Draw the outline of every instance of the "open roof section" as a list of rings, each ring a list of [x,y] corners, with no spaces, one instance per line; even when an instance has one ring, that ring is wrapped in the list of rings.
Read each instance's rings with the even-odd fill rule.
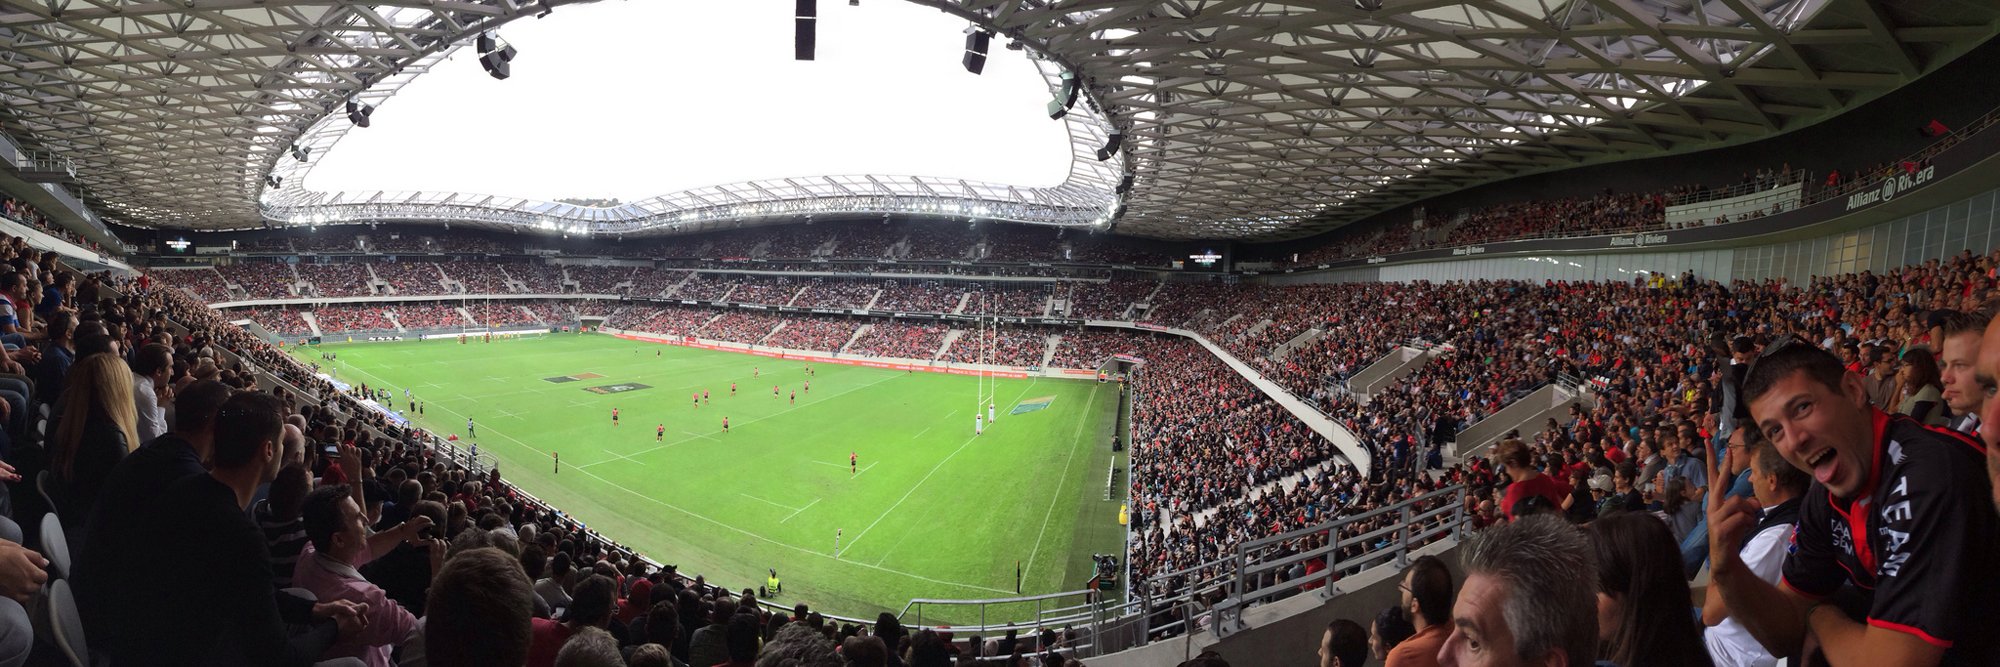
[[[1926,72],[1993,35],[1998,7],[1982,0],[1687,0],[1350,0],[1296,4],[1231,0],[911,0],[984,24],[1078,72],[1127,136],[1136,179],[1120,231],[1167,237],[1282,238],[1312,234],[1408,200],[1514,174],[1742,141],[1778,132],[1856,105]],[[257,202],[264,178],[293,140],[351,96],[373,103],[428,65],[427,57],[485,24],[543,11],[541,3],[392,0],[366,5],[288,0],[197,0],[157,4],[108,0],[13,0],[0,6],[0,127],[29,149],[51,151],[74,162],[83,196],[108,217],[135,224],[199,228],[242,227],[262,221]]]
[[[365,199],[374,191],[422,191],[507,195],[542,200],[592,198],[636,202],[681,190],[757,180],[848,174],[909,174],[1031,187],[1057,187],[1067,178],[1073,156],[1064,124],[1047,118],[1048,85],[1025,53],[993,44],[982,75],[969,74],[960,64],[966,20],[900,1],[826,7],[820,14],[817,61],[794,61],[789,26],[793,7],[783,2],[711,3],[681,1],[604,3],[564,9],[543,20],[514,22],[497,33],[518,50],[509,80],[496,81],[481,70],[472,48],[462,48],[380,105],[368,129],[352,129],[285,177],[311,191]]]

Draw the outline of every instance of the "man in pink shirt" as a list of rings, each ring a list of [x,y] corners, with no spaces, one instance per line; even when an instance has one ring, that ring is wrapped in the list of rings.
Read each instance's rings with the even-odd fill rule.
[[[368,581],[356,570],[397,540],[419,541],[431,520],[421,514],[394,529],[370,536],[367,531],[365,514],[344,485],[321,486],[307,496],[300,511],[309,542],[294,566],[293,586],[311,591],[321,603],[345,599],[363,605],[364,629],[327,649],[324,658],[359,657],[370,667],[392,667],[391,650],[417,634],[421,627],[416,617],[386,595],[381,588]],[[427,540],[433,574],[441,568],[445,547],[443,540]],[[380,548],[370,545],[381,541]]]

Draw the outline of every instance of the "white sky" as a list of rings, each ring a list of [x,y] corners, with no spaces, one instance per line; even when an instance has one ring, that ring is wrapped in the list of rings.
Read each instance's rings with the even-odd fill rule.
[[[899,0],[866,0],[859,6],[820,0],[816,61],[794,61],[792,0],[608,0],[599,4],[562,6],[546,19],[519,19],[498,33],[519,50],[509,80],[494,80],[483,71],[468,44],[376,109],[369,128],[353,128],[330,150],[318,156],[303,186],[316,191],[417,190],[465,192],[549,200],[568,197],[614,197],[630,202],[696,187],[780,177],[851,174],[917,175],[969,179],[1032,187],[1055,186],[1066,178],[1071,158],[1065,126],[1044,114],[1049,89],[1024,52],[1005,50],[1003,36],[993,38],[983,76],[962,69],[965,21]]]

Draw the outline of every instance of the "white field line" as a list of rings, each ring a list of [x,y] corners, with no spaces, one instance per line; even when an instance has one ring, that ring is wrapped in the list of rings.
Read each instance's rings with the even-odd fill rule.
[[[966,447],[980,436],[975,435],[966,441],[959,447],[933,467],[924,477],[910,487],[902,497],[852,540],[848,545],[849,549],[860,542],[871,530],[898,507],[940,469]],[[1022,390],[1021,395],[1025,395],[1028,389],[1032,388],[1035,381],[1031,380],[1030,384]],[[1015,401],[1020,400],[1018,395]]]
[[[1032,573],[1041,544],[1056,505],[1062,496],[1071,467],[1077,457],[1076,452],[1078,445],[1083,442],[1080,437],[1082,428],[1092,420],[1089,419],[1098,391],[1092,391],[1083,412],[1083,418],[1079,419],[1072,437],[1072,444],[1062,476],[1058,478],[1057,492],[1053,494],[1041,528],[1025,567],[1022,577],[1024,581],[1028,579],[1028,575]]]

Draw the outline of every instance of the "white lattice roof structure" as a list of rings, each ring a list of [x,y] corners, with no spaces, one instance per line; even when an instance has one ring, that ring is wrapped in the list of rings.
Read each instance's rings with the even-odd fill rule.
[[[1050,224],[1091,224],[1122,208],[1119,232],[1174,238],[1284,239],[1323,231],[1394,204],[1514,174],[1702,147],[1766,136],[1838,112],[1901,85],[1994,35],[2000,5],[1978,0],[1340,0],[1289,3],[1234,0],[915,0],[986,26],[1044,58],[1051,78],[1070,71],[1088,86],[1069,123],[1079,165],[1064,185],[1033,193],[1005,185],[866,175],[749,183],[678,193],[612,210],[443,193],[276,193],[266,196],[267,177],[289,174],[289,147],[337,141],[347,100],[376,105],[478,31],[568,3],[563,0],[408,0],[361,4],[283,0],[0,0],[0,129],[22,146],[68,160],[85,201],[114,221],[175,228],[223,229],[308,220],[448,220],[490,225],[572,226],[603,231],[688,231],[731,217],[767,220],[838,211],[968,215]],[[1112,130],[1125,134],[1125,152],[1101,164],[1091,155]]]

